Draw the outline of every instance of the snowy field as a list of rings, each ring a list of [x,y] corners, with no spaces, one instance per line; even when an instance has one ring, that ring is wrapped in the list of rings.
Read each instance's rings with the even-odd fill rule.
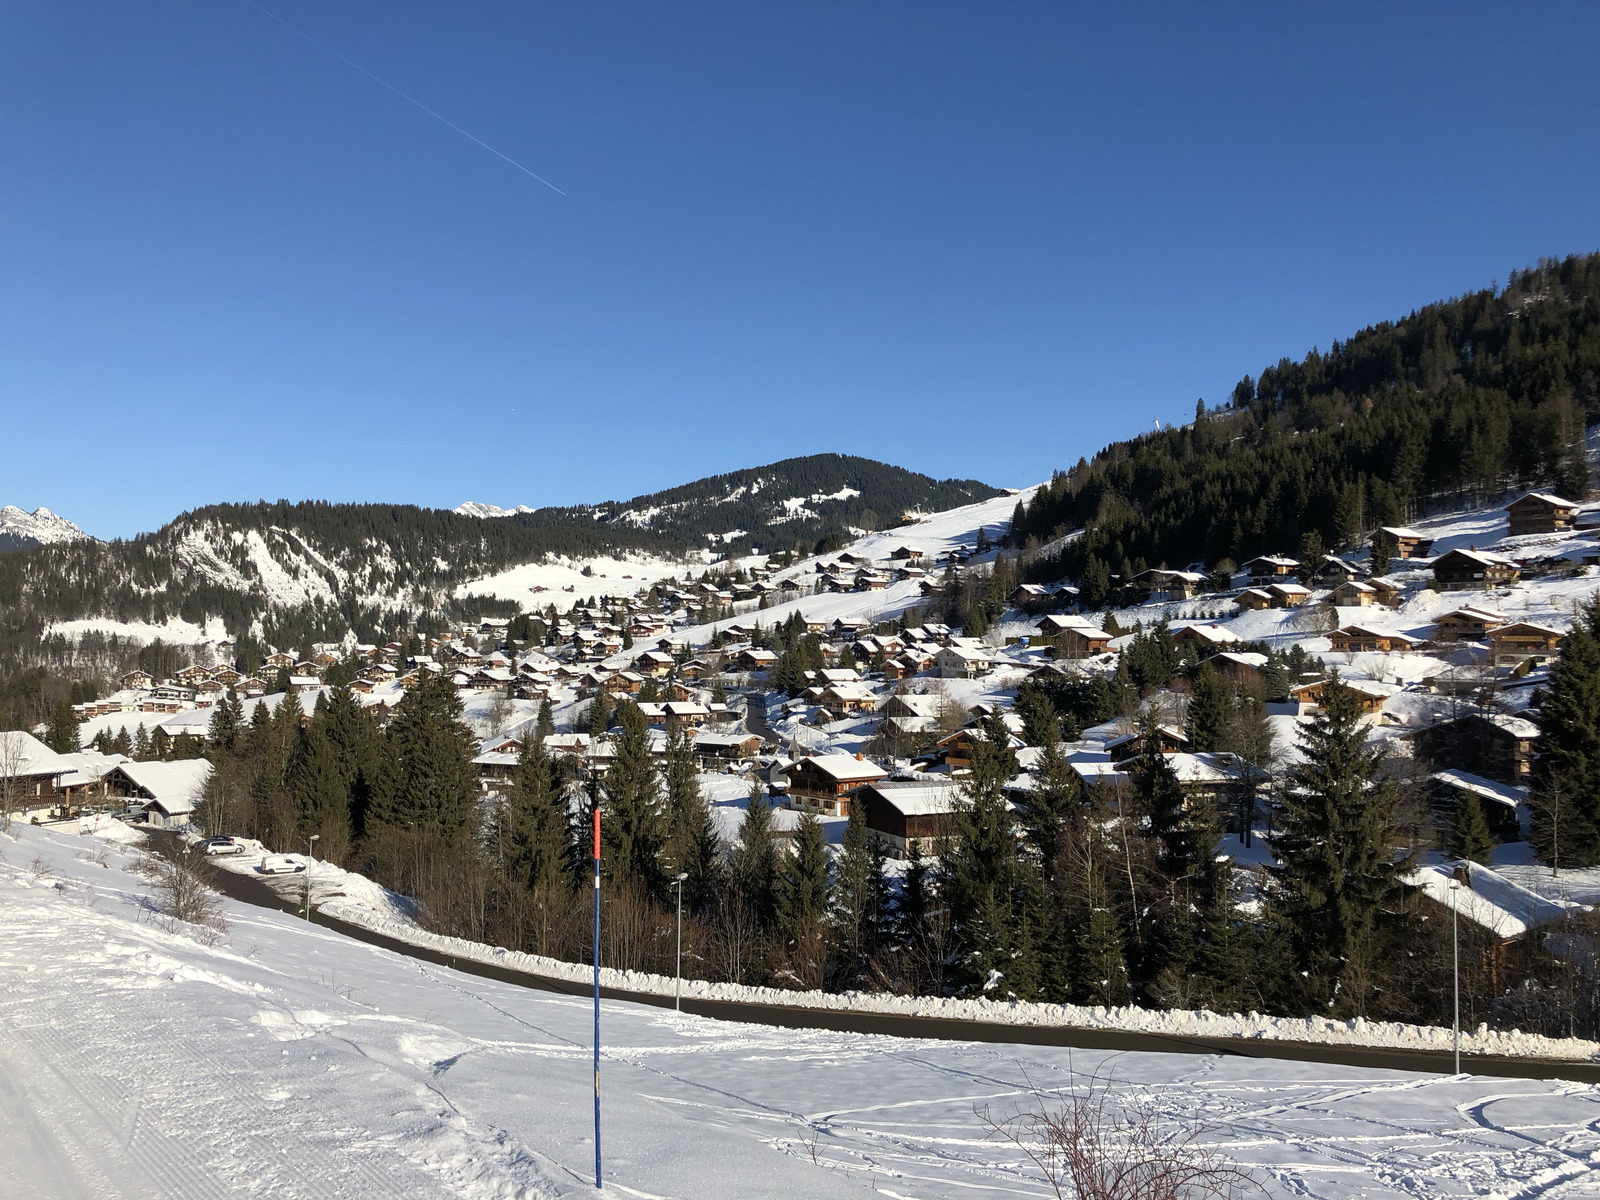
[[[0,1194],[11,1200],[90,1197],[564,1197],[593,1195],[589,1003],[468,977],[346,940],[281,914],[228,904],[229,934],[211,947],[150,915],[126,848],[92,838],[26,828],[0,852]],[[759,1028],[609,1002],[603,1006],[606,1194],[621,1197],[1042,1197],[1049,1193],[1019,1150],[988,1136],[975,1110],[1011,1113],[1030,1087],[1058,1088],[1097,1070],[1110,1074],[1117,1099],[1149,1104],[1172,1122],[1199,1122],[1202,1141],[1251,1171],[1266,1195],[1318,1197],[1572,1197],[1600,1195],[1600,1088],[1551,1082],[1456,1078],[1211,1056],[1124,1055]]]

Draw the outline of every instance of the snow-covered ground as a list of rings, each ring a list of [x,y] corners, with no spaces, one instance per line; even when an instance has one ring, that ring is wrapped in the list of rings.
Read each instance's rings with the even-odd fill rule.
[[[0,1195],[13,1198],[270,1196],[276,1198],[594,1196],[590,1003],[469,977],[341,938],[286,915],[227,904],[230,932],[211,947],[152,916],[122,848],[53,831],[26,829],[0,851]],[[1118,1102],[1150,1104],[1173,1128],[1198,1121],[1201,1142],[1250,1170],[1268,1196],[1332,1197],[1594,1196],[1600,1183],[1600,1089],[1589,1085],[1417,1074],[1238,1058],[1107,1053],[753,1027],[610,1002],[602,1006],[605,1194],[632,1197],[1042,1197],[1048,1193],[1022,1152],[987,1135],[978,1109],[1003,1117],[1029,1101],[1029,1088],[1058,1089],[1101,1072]]]
[[[586,598],[616,595],[631,596],[659,580],[671,577],[683,578],[705,572],[712,560],[710,553],[690,560],[676,560],[640,554],[620,557],[607,556],[578,560],[555,556],[548,561],[521,564],[499,573],[464,583],[456,589],[456,597],[483,596],[514,601],[528,611],[543,611],[553,604],[561,613]]]

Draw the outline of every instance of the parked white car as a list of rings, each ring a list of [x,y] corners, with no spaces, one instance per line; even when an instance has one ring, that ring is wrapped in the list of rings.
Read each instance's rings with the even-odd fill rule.
[[[287,874],[303,872],[307,869],[304,861],[294,856],[293,855],[266,855],[257,868],[260,873],[267,874]]]

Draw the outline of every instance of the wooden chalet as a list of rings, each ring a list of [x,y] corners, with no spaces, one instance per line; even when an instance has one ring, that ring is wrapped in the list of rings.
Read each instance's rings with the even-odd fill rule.
[[[1265,555],[1251,560],[1243,565],[1242,569],[1247,572],[1252,586],[1259,586],[1287,580],[1293,578],[1301,565],[1297,560],[1283,556]]]
[[[992,657],[986,648],[962,646],[948,646],[939,650],[935,660],[940,678],[977,678],[988,674],[992,668]]]
[[[1212,656],[1208,661],[1214,669],[1225,675],[1238,687],[1258,687],[1265,682],[1264,671],[1268,661],[1266,655],[1256,652],[1225,651]]]
[[[1084,624],[1074,624],[1063,629],[1055,637],[1054,652],[1055,658],[1067,660],[1081,660],[1107,653],[1112,635],[1103,629]]]
[[[1521,785],[1528,782],[1541,731],[1532,720],[1498,713],[1470,713],[1463,716],[1424,727],[1413,736],[1420,752],[1434,763],[1444,767],[1463,770],[1506,784]]]
[[[1318,586],[1332,588],[1360,576],[1362,572],[1357,565],[1345,559],[1335,556],[1329,556],[1312,572],[1312,579]]]
[[[913,848],[923,853],[936,855],[944,849],[953,833],[951,817],[959,792],[959,786],[948,782],[909,782],[886,781],[866,784],[857,794],[857,802],[863,806],[868,833],[890,858],[908,858]]]
[[[888,773],[876,764],[858,755],[836,753],[800,759],[786,771],[789,782],[788,794],[790,805],[835,816],[849,816],[851,800],[858,788],[885,779]]]
[[[1427,557],[1431,550],[1434,539],[1413,529],[1403,526],[1383,527],[1381,531],[1391,537],[1394,547],[1394,557],[1400,559]]]
[[[1148,753],[1147,730],[1140,728],[1105,743],[1105,749],[1113,762],[1124,762]],[[1169,754],[1188,751],[1190,744],[1183,730],[1167,724],[1155,727],[1160,753]]]
[[[1421,641],[1402,632],[1358,624],[1351,624],[1330,633],[1331,650],[1338,653],[1364,653],[1378,652],[1385,653],[1413,650]]]
[[[1531,492],[1506,506],[1510,536],[1559,533],[1571,530],[1575,525],[1580,504],[1549,493]]]
[[[1332,589],[1329,599],[1334,605],[1342,607],[1353,607],[1370,606],[1377,602],[1377,590],[1365,581],[1347,580]]]
[[[1491,660],[1496,667],[1514,667],[1530,661],[1541,661],[1556,654],[1565,636],[1562,631],[1529,622],[1523,621],[1500,626],[1487,632]]]
[[[755,757],[761,750],[762,740],[761,735],[740,731],[732,733],[700,732],[692,743],[693,754],[702,766],[716,766],[734,762],[747,761]]]
[[[1272,608],[1294,608],[1305,604],[1312,596],[1311,590],[1298,583],[1292,582],[1281,582],[1268,585],[1264,590],[1270,595]]]
[[[735,666],[741,671],[747,672],[764,671],[769,670],[778,660],[778,655],[770,650],[762,649],[747,649],[740,652],[735,659]]]
[[[1460,642],[1475,642],[1484,640],[1491,629],[1504,625],[1507,621],[1505,615],[1494,610],[1475,606],[1465,606],[1442,615],[1434,620],[1434,641],[1443,644],[1452,644]]]
[[[1444,554],[1434,561],[1432,568],[1438,586],[1442,591],[1485,589],[1499,587],[1516,581],[1521,573],[1518,565],[1509,558],[1482,551],[1457,549]]]
[[[1361,712],[1365,715],[1380,713],[1391,693],[1383,688],[1370,685],[1361,680],[1343,680],[1344,686],[1355,695]],[[1290,698],[1309,708],[1315,708],[1321,705],[1327,681],[1322,678],[1291,686],[1289,693]]]
[[[1273,607],[1273,595],[1265,589],[1252,587],[1244,590],[1234,600],[1235,607],[1242,611],[1259,611]]]

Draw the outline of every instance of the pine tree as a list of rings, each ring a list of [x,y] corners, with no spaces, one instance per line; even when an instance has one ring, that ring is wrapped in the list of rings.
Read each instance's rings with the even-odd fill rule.
[[[290,773],[292,787],[299,803],[301,832],[322,832],[329,826],[349,823],[349,780],[337,747],[328,736],[328,705],[325,696],[319,695],[313,718],[302,739]]]
[[[1470,794],[1459,794],[1451,821],[1446,849],[1452,858],[1488,865],[1498,841],[1491,832],[1480,802],[1477,797]]]
[[[541,701],[533,737],[536,742],[542,744],[547,737],[554,733],[553,709],[551,699],[547,696]]]
[[[110,745],[112,752],[128,757],[134,757],[135,745],[128,733],[126,726],[122,726]]]
[[[722,846],[711,810],[701,791],[692,747],[678,727],[668,730],[664,775],[669,824],[668,852],[673,872],[688,874],[683,886],[684,904],[692,912],[706,911],[719,889],[722,873]]]
[[[637,705],[630,702],[619,705],[616,713],[619,730],[613,741],[615,754],[605,778],[606,807],[602,824],[606,869],[613,878],[632,878],[652,894],[664,898],[666,891],[662,854],[668,836],[668,819],[661,802],[659,782],[651,753],[648,721]]]
[[[1367,749],[1359,699],[1334,673],[1324,686],[1319,713],[1301,734],[1302,763],[1293,768],[1281,797],[1285,816],[1275,842],[1275,902],[1292,929],[1295,949],[1315,1009],[1363,1014],[1371,1001],[1383,963],[1380,920],[1408,891],[1403,879],[1412,861],[1395,853],[1398,786],[1383,767],[1381,752]]]
[[[1561,867],[1589,867],[1600,863],[1600,597],[1596,597],[1574,623],[1563,643],[1551,673],[1551,683],[1538,705],[1539,749],[1533,768],[1533,844],[1543,862],[1558,862]]]
[[[1214,752],[1220,749],[1225,730],[1234,710],[1232,692],[1227,678],[1206,663],[1201,665],[1194,679],[1193,692],[1187,714],[1186,733],[1193,751],[1201,753]]]
[[[1018,820],[1038,860],[1041,872],[1047,882],[1053,879],[1068,830],[1078,819],[1083,797],[1082,784],[1068,759],[1062,741],[1052,728],[1046,730],[1046,737],[1034,771],[1035,787],[1018,813]]]
[[[1132,997],[1121,925],[1111,906],[1103,866],[1097,861],[1091,861],[1082,878],[1083,911],[1075,946],[1072,1000],[1078,1004],[1112,1006],[1125,1005],[1131,1002]]]
[[[132,757],[139,761],[143,761],[149,758],[151,754],[150,736],[142,721],[138,725],[134,736],[132,750]]]
[[[881,856],[866,823],[866,806],[858,801],[853,803],[836,862],[832,932],[841,967],[847,979],[860,980],[866,963],[876,951],[881,931],[881,912],[884,901],[884,885]]]
[[[604,736],[610,727],[612,720],[611,698],[604,689],[599,689],[593,697],[587,712],[587,731],[591,738],[599,738]]]
[[[738,898],[749,907],[760,928],[770,928],[776,913],[775,891],[780,867],[772,811],[758,780],[751,785],[749,800],[739,830],[738,841],[731,854],[731,881]]]
[[[820,820],[814,813],[802,814],[793,838],[794,851],[783,860],[777,891],[778,926],[790,942],[802,944],[819,929],[828,910],[829,888],[826,837]]]
[[[51,750],[62,754],[75,753],[81,750],[79,723],[69,700],[63,699],[54,704],[45,742]]]
[[[231,755],[236,752],[244,720],[242,705],[236,693],[230,688],[225,696],[215,707],[208,727],[208,741],[222,753]]]
[[[985,728],[985,736],[973,739],[972,764],[952,814],[952,841],[940,861],[939,892],[949,911],[959,956],[956,966],[963,990],[976,995],[1003,988],[998,994],[1032,998],[1012,985],[1037,979],[1037,963],[1021,961],[1021,941],[1026,940],[1030,919],[1025,907],[1031,891],[1033,864],[1019,855],[1014,823],[1002,789],[1015,772],[1015,760],[1006,744],[1003,721],[997,730]]]
[[[538,741],[524,745],[504,806],[499,840],[504,874],[531,889],[553,888],[564,880],[569,858],[567,819],[559,774],[553,760]]]
[[[475,831],[477,811],[477,779],[472,763],[477,741],[461,720],[461,700],[448,677],[426,673],[397,706],[386,737],[382,771],[367,820],[391,827],[438,835],[450,842],[465,843]]]
[[[1396,541],[1392,534],[1381,528],[1373,534],[1371,541],[1369,568],[1372,575],[1379,576],[1386,574],[1390,568],[1391,562],[1396,551]]]

